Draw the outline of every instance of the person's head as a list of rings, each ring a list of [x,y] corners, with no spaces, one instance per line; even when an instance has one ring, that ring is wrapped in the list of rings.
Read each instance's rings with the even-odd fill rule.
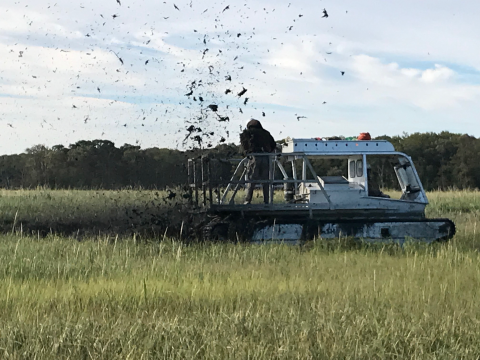
[[[252,118],[247,124],[247,129],[255,129],[253,128],[259,129],[263,129],[262,125],[261,125],[260,121],[257,120]]]

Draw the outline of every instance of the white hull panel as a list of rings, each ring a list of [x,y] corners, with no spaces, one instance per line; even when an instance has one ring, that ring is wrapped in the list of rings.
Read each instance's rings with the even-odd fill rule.
[[[362,223],[356,222],[330,223],[320,224],[314,229],[310,223],[307,230],[303,224],[279,224],[263,225],[255,230],[252,237],[252,241],[256,243],[275,242],[282,242],[294,244],[298,244],[303,240],[310,240],[309,237],[313,237],[327,239],[333,239],[341,237],[350,237],[365,241],[392,241],[402,243],[409,240],[425,242],[429,243],[435,241],[451,238],[455,232],[454,224],[448,220],[441,219],[429,220],[427,219],[423,221],[391,221]]]

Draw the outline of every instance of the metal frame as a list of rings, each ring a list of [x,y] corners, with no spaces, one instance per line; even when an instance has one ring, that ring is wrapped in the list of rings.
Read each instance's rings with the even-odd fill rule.
[[[279,158],[284,157],[291,156],[291,154],[271,153],[252,153],[240,161],[225,190],[218,205],[228,204],[233,206],[235,197],[241,185],[245,185],[250,183],[259,184],[269,184],[269,205],[273,205],[274,187],[277,184],[294,183],[295,187],[299,184],[316,183],[320,188],[328,203],[330,208],[332,206],[330,198],[318,178],[318,177],[306,155],[300,154],[295,155],[296,159],[302,159],[302,179],[297,179],[296,171],[293,171],[293,180],[279,179],[275,179],[275,171],[277,167],[286,179],[288,175],[283,166],[278,160]],[[259,157],[268,156],[269,160],[269,173],[268,180],[240,180],[246,176],[247,166],[244,165],[253,156]],[[315,179],[308,180],[307,177],[308,173],[307,168]],[[227,197],[232,188],[232,185],[236,185],[231,196]],[[294,160],[292,160],[292,169],[295,169]],[[240,176],[239,175],[243,166],[243,170]]]
[[[211,206],[213,203],[213,191],[211,175],[211,159],[207,156],[201,156],[200,162],[195,161],[195,159],[188,159],[187,168],[188,183],[190,188],[190,202],[198,206],[200,201],[199,187],[201,186],[202,190],[202,202],[203,206],[207,206],[207,201]],[[198,170],[198,164],[201,167]]]
[[[424,189],[412,160],[409,156],[404,153],[395,151],[372,151],[367,153],[353,152],[346,152],[325,153],[313,152],[271,153],[252,153],[240,160],[230,180],[223,191],[220,186],[216,187],[217,198],[216,205],[244,206],[234,204],[235,198],[241,186],[251,183],[258,184],[269,183],[269,203],[262,206],[278,208],[287,205],[291,206],[293,204],[273,204],[274,190],[274,186],[287,183],[293,183],[295,195],[298,193],[298,185],[305,185],[311,183],[316,183],[325,197],[328,203],[328,209],[333,209],[332,203],[328,194],[325,190],[320,181],[308,158],[313,157],[331,158],[361,155],[364,164],[363,173],[365,180],[365,189],[368,189],[367,156],[390,156],[394,155],[401,156],[407,159],[413,168],[416,179],[424,196],[425,204],[428,204]],[[191,191],[191,202],[198,206],[201,200],[202,206],[214,205],[213,196],[213,188],[211,176],[211,159],[207,156],[201,156],[199,163],[194,159],[188,159],[188,180]],[[246,180],[247,164],[252,155],[260,157],[268,156],[269,160],[269,175],[267,180]],[[289,177],[283,165],[278,160],[286,157],[291,164],[292,168],[292,179],[288,179]],[[297,160],[302,160],[302,175],[300,180],[298,177],[295,162]],[[277,167],[283,175],[284,179],[275,179],[275,171]],[[307,180],[309,170],[314,179]],[[200,185],[202,190],[201,195],[199,192]],[[395,199],[388,199],[392,201]]]

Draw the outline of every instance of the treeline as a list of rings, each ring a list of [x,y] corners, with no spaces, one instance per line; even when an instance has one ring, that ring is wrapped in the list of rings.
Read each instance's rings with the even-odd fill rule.
[[[40,145],[27,149],[26,153],[0,156],[0,186],[4,188],[33,188],[39,186],[45,186],[50,188],[115,189],[130,187],[155,188],[159,189],[186,184],[187,178],[187,159],[201,155],[200,150],[184,152],[178,150],[154,148],[142,149],[138,146],[126,144],[117,148],[113,142],[106,140],[80,141],[67,147],[59,145],[50,148]],[[480,188],[480,164],[478,156],[480,152],[480,140],[472,136],[443,132],[439,134],[433,133],[417,133],[393,137],[383,136],[377,139],[390,140],[396,149],[411,156],[426,190],[456,188]],[[224,158],[239,157],[241,152],[237,145],[220,145],[208,151],[213,157]],[[383,171],[384,164],[376,163],[373,170],[377,174],[379,183],[388,188],[395,188],[397,180],[393,174]],[[233,167],[227,163],[223,163],[222,169],[215,169],[225,180]]]
[[[459,189],[480,189],[480,164],[479,160],[480,148],[480,140],[473,136],[458,134],[447,132],[440,133],[415,133],[410,135],[396,136],[392,137],[384,136],[377,138],[390,141],[394,146],[397,151],[403,152],[410,156],[413,161],[423,185],[426,190],[434,190],[438,189],[443,190],[454,188]],[[393,188],[398,183],[396,179],[389,178],[387,173],[379,180],[384,183],[384,187]]]
[[[163,189],[169,186],[176,186],[185,184],[187,179],[187,159],[201,155],[199,151],[182,152],[177,150],[154,148],[143,149],[139,146],[126,144],[118,148],[113,142],[106,140],[94,140],[92,141],[79,141],[67,147],[57,145],[50,148],[40,145],[27,149],[25,153],[13,155],[5,155],[0,157],[0,187],[13,189],[18,188],[34,188],[40,186],[59,189],[69,188],[88,189],[119,189],[128,187],[154,189]],[[222,145],[209,151],[213,154],[235,154],[237,146]]]

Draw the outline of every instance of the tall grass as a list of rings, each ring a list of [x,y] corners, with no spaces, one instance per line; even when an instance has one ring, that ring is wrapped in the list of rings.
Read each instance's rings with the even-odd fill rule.
[[[0,220],[13,219],[17,212],[18,220],[30,221],[34,220],[41,221],[49,221],[73,219],[77,221],[83,221],[95,218],[107,221],[121,217],[125,217],[125,211],[135,209],[143,210],[148,207],[158,207],[173,203],[164,199],[167,195],[166,191],[143,190],[58,190],[39,189],[35,190],[0,190]],[[179,195],[174,201],[183,201]]]
[[[169,193],[165,191],[147,190],[58,190],[39,189],[35,190],[0,190],[0,231],[4,232],[16,228],[21,228],[27,233],[44,234],[54,232],[70,235],[79,233],[83,236],[104,233],[110,234],[140,232],[148,230],[150,233],[163,232],[168,225],[167,221],[180,221],[182,205],[188,201],[182,197],[180,191],[176,190],[175,198],[168,199]]]
[[[53,235],[43,239],[15,234],[0,236],[0,358],[47,359],[55,358],[86,359],[226,358],[369,359],[413,358],[444,359],[460,358],[473,359],[480,357],[480,308],[477,304],[480,273],[479,237],[476,230],[477,205],[471,202],[474,192],[430,193],[430,215],[454,218],[457,222],[457,235],[447,244],[365,245],[353,245],[341,239],[330,242],[317,241],[303,246],[210,244],[186,246],[173,240],[155,241],[137,237],[129,238],[99,237],[81,242]],[[457,201],[472,205],[469,212],[438,207]]]

